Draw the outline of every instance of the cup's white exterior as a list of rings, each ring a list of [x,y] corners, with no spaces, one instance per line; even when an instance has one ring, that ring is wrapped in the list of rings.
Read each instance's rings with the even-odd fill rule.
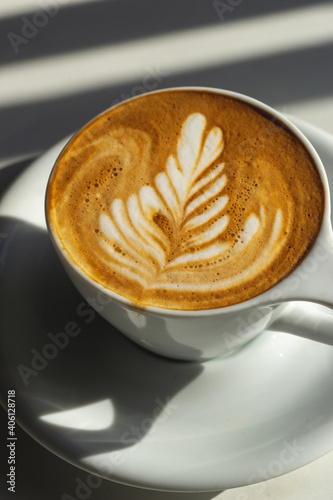
[[[329,187],[324,168],[318,155],[310,143],[297,128],[282,115],[269,107],[253,99],[234,92],[207,88],[202,89],[236,97],[266,112],[284,124],[300,139],[307,148],[315,161],[326,191],[326,203],[323,224],[315,244],[308,256],[295,271],[275,287],[259,296],[237,305],[217,309],[197,311],[181,311],[150,307],[139,307],[123,297],[105,288],[83,273],[68,256],[51,226],[46,215],[48,230],[60,258],[73,283],[88,303],[108,321],[136,343],[160,355],[185,360],[202,360],[229,354],[251,340],[274,321],[278,321],[283,315],[285,307],[284,303],[293,300],[307,300],[333,307],[333,239],[330,218],[330,208]],[[308,332],[305,336],[316,339],[316,332]],[[330,337],[333,346],[333,316]],[[293,317],[289,314],[290,322]]]
[[[75,286],[90,305],[104,318],[132,340],[143,347],[161,355],[183,360],[203,360],[219,356],[225,356],[246,343],[263,331],[270,321],[276,305],[259,305],[241,310],[229,311],[230,308],[194,312],[165,310],[149,308],[139,309],[128,301],[120,301],[110,297],[110,293],[98,284],[94,284],[83,276],[60,254],[65,268]]]

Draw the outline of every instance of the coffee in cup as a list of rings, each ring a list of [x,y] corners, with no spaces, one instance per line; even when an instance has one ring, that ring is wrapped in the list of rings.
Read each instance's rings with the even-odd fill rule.
[[[140,305],[183,310],[213,309],[241,303],[259,295],[276,285],[299,265],[311,249],[321,227],[325,200],[324,189],[314,161],[300,140],[278,120],[258,108],[233,97],[206,90],[177,89],[147,94],[123,103],[103,113],[86,126],[69,142],[58,158],[48,190],[47,208],[51,225],[68,255],[92,280]]]

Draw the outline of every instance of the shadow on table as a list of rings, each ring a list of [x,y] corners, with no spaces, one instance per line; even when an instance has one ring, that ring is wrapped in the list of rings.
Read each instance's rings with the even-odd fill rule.
[[[0,154],[4,157],[44,150],[74,131],[117,100],[148,91],[174,86],[199,85],[230,89],[250,95],[276,107],[287,104],[332,96],[333,64],[332,66],[333,43],[323,42],[314,45],[228,62],[222,62],[186,71],[179,70],[169,73],[163,67],[163,61],[153,67],[145,68],[142,62],[142,78],[130,78],[118,84],[107,85],[45,99],[32,100],[31,102],[5,105],[1,106],[0,136],[4,139]],[[251,19],[274,13],[285,14],[287,19],[289,10],[313,6],[312,0],[275,1],[263,3],[258,0],[250,2],[234,2],[221,21],[214,6],[229,3],[183,0],[166,2],[125,0],[127,1],[103,1],[61,6],[56,14],[28,43],[21,46],[19,54],[15,54],[7,39],[2,54],[3,71],[15,64],[18,70],[21,62],[28,62],[32,59],[44,61],[44,57],[52,57],[67,53],[73,55],[89,48],[106,47],[112,52],[119,43],[144,40],[156,35],[175,34],[198,28],[229,25],[237,21]],[[22,27],[22,14],[0,20],[3,33],[19,32]],[[149,77],[149,89],[142,81]],[[320,1],[324,5],[330,2]]]
[[[4,65],[39,58],[63,54],[74,51],[80,52],[84,50],[122,43],[192,29],[211,26],[221,23],[223,10],[223,23],[230,23],[259,16],[275,13],[287,12],[291,9],[313,5],[313,0],[278,0],[267,2],[254,1],[248,2],[240,0],[232,2],[197,0],[170,0],[166,1],[146,0],[138,2],[134,0],[99,0],[72,4],[68,2],[63,4],[59,1],[40,3],[39,8],[25,13],[13,14],[0,18],[0,33],[8,34],[0,55],[0,64]],[[29,43],[19,43],[19,39],[8,37],[9,32],[22,36],[30,33]],[[32,27],[34,21],[38,29]],[[18,44],[15,51],[12,45]]]

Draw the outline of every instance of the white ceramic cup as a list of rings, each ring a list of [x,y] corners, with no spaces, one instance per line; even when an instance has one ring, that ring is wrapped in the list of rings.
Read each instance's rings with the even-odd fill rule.
[[[108,321],[133,341],[157,354],[177,359],[201,361],[215,357],[228,355],[248,342],[266,329],[272,328],[333,345],[333,313],[329,310],[325,313],[316,312],[312,314],[307,314],[307,309],[296,301],[303,301],[317,303],[333,309],[333,238],[330,214],[330,203],[329,186],[324,167],[315,149],[304,135],[285,117],[273,109],[257,100],[234,92],[217,89],[195,87],[195,89],[210,91],[234,97],[258,108],[271,115],[273,120],[281,122],[297,136],[307,149],[315,162],[325,189],[325,211],[321,228],[313,247],[305,259],[288,277],[266,292],[254,298],[233,306],[207,310],[185,311],[145,306],[141,308],[125,298],[97,283],[90,278],[69,258],[51,225],[46,210],[46,218],[48,230],[57,252],[66,270],[75,286],[90,305]]]

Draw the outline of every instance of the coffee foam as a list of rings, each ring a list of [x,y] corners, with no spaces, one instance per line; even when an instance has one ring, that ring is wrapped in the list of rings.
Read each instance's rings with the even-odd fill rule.
[[[69,255],[92,279],[136,302],[174,309],[203,309],[221,307],[241,302],[266,291],[290,273],[303,259],[310,249],[320,229],[324,206],[324,191],[319,175],[312,160],[298,139],[273,120],[240,101],[208,92],[192,91],[171,91],[147,95],[109,111],[94,121],[70,143],[59,158],[48,193],[48,210],[52,224]]]

